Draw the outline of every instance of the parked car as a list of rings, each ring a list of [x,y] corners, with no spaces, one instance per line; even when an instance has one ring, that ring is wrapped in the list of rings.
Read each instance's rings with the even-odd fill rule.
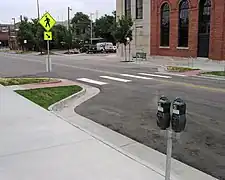
[[[89,47],[87,51],[87,54],[92,53],[97,53],[98,51],[97,50],[97,46],[95,45],[89,45]]]
[[[102,43],[97,43],[96,46],[97,46],[97,50],[98,52],[102,52],[103,54],[103,52],[107,53],[114,52],[113,45],[113,43],[109,42],[100,42]]]

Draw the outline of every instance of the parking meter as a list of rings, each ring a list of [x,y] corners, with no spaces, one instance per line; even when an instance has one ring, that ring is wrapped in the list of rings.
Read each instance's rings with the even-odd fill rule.
[[[173,131],[177,133],[179,133],[185,129],[186,123],[186,103],[180,98],[176,98],[173,103],[172,106],[173,110],[172,108],[172,118],[171,122]]]
[[[170,109],[171,103],[168,99],[168,98],[163,96],[159,99],[158,103],[157,120],[157,126],[162,130],[167,130],[165,129],[169,128],[170,124]]]

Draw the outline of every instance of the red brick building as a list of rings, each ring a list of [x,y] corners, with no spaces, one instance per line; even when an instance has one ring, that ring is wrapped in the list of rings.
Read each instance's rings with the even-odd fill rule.
[[[151,7],[151,34],[150,49],[151,55],[173,56],[190,57],[207,57],[211,59],[225,60],[225,0],[152,0]]]

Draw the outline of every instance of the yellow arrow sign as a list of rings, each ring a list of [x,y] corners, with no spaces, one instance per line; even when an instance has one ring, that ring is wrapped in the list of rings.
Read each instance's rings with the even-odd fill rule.
[[[52,39],[52,32],[44,32],[44,40],[46,40],[51,41]]]
[[[56,23],[55,19],[47,12],[46,12],[39,21],[40,24],[44,27],[46,31],[50,31],[52,28]]]

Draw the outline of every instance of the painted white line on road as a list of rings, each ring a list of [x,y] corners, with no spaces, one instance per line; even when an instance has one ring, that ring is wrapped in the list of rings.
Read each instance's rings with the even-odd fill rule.
[[[155,72],[158,74],[170,75],[173,76],[186,77],[186,75],[182,74],[171,73],[167,72]]]
[[[110,79],[108,80],[113,80],[121,82],[131,82],[131,80],[130,80],[119,78],[108,76],[100,76],[101,78]]]
[[[146,76],[156,77],[169,79],[173,77],[170,76],[166,76],[154,74],[142,73],[138,73],[138,74]]]
[[[103,82],[90,79],[86,78],[79,78],[76,80],[86,82],[88,83],[100,85],[104,85],[109,84],[104,82]]]
[[[141,76],[132,75],[128,74],[120,74],[121,76],[134,78],[141,79],[149,80],[153,79],[153,78]]]

